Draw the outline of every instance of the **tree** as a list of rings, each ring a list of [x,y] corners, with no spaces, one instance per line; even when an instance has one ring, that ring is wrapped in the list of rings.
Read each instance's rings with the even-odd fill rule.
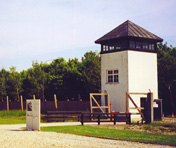
[[[47,81],[46,79],[46,86],[45,91],[46,89],[45,93],[46,92],[45,94],[48,100],[53,100],[53,94],[56,94],[58,98],[63,98],[65,94],[64,95],[63,86],[63,76],[64,76],[67,65],[67,62],[63,59],[65,58],[59,58],[55,60],[46,68],[48,69],[45,69],[46,77]]]
[[[158,74],[159,92],[159,97],[163,99],[163,107],[164,111],[168,114],[170,114],[173,112],[175,112],[176,113],[175,107],[176,103],[176,66],[176,48],[171,46],[169,47],[168,48],[167,43],[163,44],[161,43],[159,44],[158,45],[158,66]]]
[[[84,90],[83,83],[84,81],[82,75],[82,63],[78,61],[78,59],[76,58],[74,59],[69,59],[67,63],[66,69],[63,77],[63,85],[64,91],[66,95],[67,96],[63,96],[70,99],[72,99],[76,100],[80,97],[78,96],[83,96],[84,92],[85,94],[85,88]]]
[[[1,100],[5,99],[6,95],[7,97],[6,87],[6,83],[5,74],[6,72],[4,68],[3,67],[0,73],[0,94]]]
[[[100,92],[101,86],[101,64],[100,55],[99,53],[90,51],[85,53],[83,58],[82,59],[83,66],[82,73],[84,77],[84,85],[86,96],[89,96],[89,93]]]
[[[16,95],[16,97],[19,101],[19,96],[22,91],[21,89],[22,83],[20,75],[16,70],[16,67],[10,67],[9,82],[10,80],[11,86],[10,85],[11,92],[15,97]],[[12,91],[13,89],[14,91],[13,93]]]
[[[33,67],[28,69],[26,73],[24,72],[22,73],[24,77],[25,77],[27,78],[23,79],[23,89],[26,90],[22,93],[25,94],[25,97],[32,98],[32,94],[33,96],[35,93],[36,98],[42,98],[43,90],[43,73],[41,64],[40,64],[37,62],[33,62],[32,65]]]

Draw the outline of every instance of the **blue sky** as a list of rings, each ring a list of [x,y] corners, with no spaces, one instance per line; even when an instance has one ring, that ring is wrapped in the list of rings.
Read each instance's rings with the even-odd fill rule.
[[[26,70],[32,66],[32,61],[45,62],[50,59],[54,59],[60,57],[67,59],[76,57],[81,59],[85,52],[92,50],[93,51],[100,51],[100,45],[95,44],[94,41],[103,35],[127,20],[129,20],[164,39],[163,41],[176,47],[176,1],[174,0],[100,0],[0,0],[0,69],[4,68],[9,71],[9,67],[15,66],[18,71]]]

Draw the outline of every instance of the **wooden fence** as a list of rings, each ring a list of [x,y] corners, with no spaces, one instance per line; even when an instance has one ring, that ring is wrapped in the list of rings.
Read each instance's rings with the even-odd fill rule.
[[[90,112],[90,101],[56,101],[58,102],[52,101],[41,101],[41,111],[44,115],[47,111],[83,111]],[[25,111],[26,107],[26,101],[0,101],[0,110],[20,110],[24,109]],[[57,102],[57,106],[56,104]]]
[[[81,123],[83,126],[85,122],[97,122],[99,126],[101,122],[113,122],[115,126],[116,124],[116,122],[126,122],[126,124],[131,124],[131,113],[99,113],[77,112],[79,111],[73,112],[64,112],[52,111],[48,111],[47,114],[47,122],[62,122],[66,121],[73,120],[81,122]]]

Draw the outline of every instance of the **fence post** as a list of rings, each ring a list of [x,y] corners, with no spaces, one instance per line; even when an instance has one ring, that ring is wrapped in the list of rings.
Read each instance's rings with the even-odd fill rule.
[[[9,99],[7,95],[7,111],[9,111]]]
[[[82,112],[81,115],[81,124],[84,125],[84,116]]]
[[[116,112],[114,115],[114,125],[116,125]]]
[[[21,94],[21,109],[23,112],[23,98]]]
[[[57,101],[56,94],[54,94],[55,107],[57,110]]]
[[[131,124],[131,114],[127,113],[126,114],[126,124]]]
[[[100,125],[100,113],[98,116],[98,125]]]

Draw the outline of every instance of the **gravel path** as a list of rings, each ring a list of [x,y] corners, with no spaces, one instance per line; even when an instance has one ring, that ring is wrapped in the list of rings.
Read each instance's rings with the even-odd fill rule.
[[[146,148],[150,147],[155,148],[171,148],[171,146],[158,145],[152,144],[146,144],[142,143],[125,141],[117,140],[111,140],[98,138],[82,136],[78,136],[70,134],[65,134],[52,132],[32,131],[25,131],[20,129],[21,127],[25,127],[25,124],[22,124],[18,125],[0,125],[0,148],[130,148]],[[54,126],[59,124],[43,124],[40,126]]]

